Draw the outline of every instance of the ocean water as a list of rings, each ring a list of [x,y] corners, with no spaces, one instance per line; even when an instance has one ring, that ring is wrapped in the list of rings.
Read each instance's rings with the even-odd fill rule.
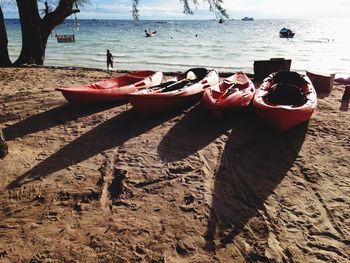
[[[183,71],[191,67],[202,67],[214,68],[221,72],[232,72],[241,70],[252,74],[254,60],[262,60],[272,58],[282,58],[292,59],[291,69],[300,72],[308,70],[336,73],[341,75],[350,73],[350,53],[348,31],[349,20],[334,19],[314,20],[261,20],[257,19],[253,21],[229,20],[221,24],[214,20],[208,21],[149,21],[115,20],[80,20],[79,30],[73,28],[74,20],[68,20],[54,31],[48,42],[46,53],[45,65],[56,66],[74,66],[94,68],[106,68],[106,50],[109,48],[115,59],[115,69],[122,70],[147,69],[167,71]],[[21,49],[21,33],[18,19],[6,19],[6,24],[9,41],[9,51],[12,62],[18,57]],[[70,34],[75,32],[76,43],[57,43],[54,34]],[[279,38],[278,31],[285,26],[296,32],[295,37],[291,39]],[[145,38],[144,29],[157,30],[156,37]]]

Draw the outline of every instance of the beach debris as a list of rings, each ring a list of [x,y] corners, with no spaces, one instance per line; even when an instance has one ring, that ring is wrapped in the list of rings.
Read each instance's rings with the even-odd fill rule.
[[[75,211],[80,212],[82,211],[82,205],[79,203],[78,203],[74,205],[73,208]]]
[[[176,163],[171,163],[169,168],[168,169],[169,173],[172,174],[186,174],[191,172],[195,169],[192,166],[192,165],[180,162]]]
[[[334,82],[341,84],[346,85],[350,84],[350,77],[346,78],[345,78],[339,77],[341,78],[336,78],[335,77]]]
[[[59,216],[57,212],[51,211],[47,214],[46,218],[52,221],[57,221],[59,220]]]
[[[188,205],[194,202],[195,197],[191,194],[187,195],[184,197],[184,202],[187,206]]]
[[[39,203],[41,203],[41,204],[45,202],[45,200],[46,200],[44,196],[40,194],[37,194],[34,199],[36,201]]]
[[[2,258],[6,256],[7,256],[7,251],[5,250],[1,251],[0,252],[0,258]]]
[[[185,205],[179,205],[179,207],[181,210],[182,211],[186,213],[193,212],[195,212],[195,207],[192,205],[187,205],[189,206]]]
[[[91,236],[90,238],[90,242],[89,246],[93,249],[95,250],[99,250],[101,249],[102,239],[100,237],[96,236]]]
[[[8,146],[6,142],[1,128],[0,129],[0,158],[1,158],[5,157],[8,153]]]
[[[138,245],[134,245],[133,248],[137,254],[145,255],[147,251],[145,247],[141,245],[137,244]]]
[[[176,251],[181,255],[187,255],[193,253],[197,249],[193,239],[190,238],[188,237],[185,238],[182,238],[178,240],[176,248]]]
[[[123,182],[126,178],[127,174],[127,170],[119,169],[115,167],[113,177],[111,182],[108,188],[109,193],[112,200],[113,201],[117,200],[119,197],[123,192],[124,187],[123,186]]]
[[[69,200],[70,196],[70,193],[63,191],[61,191],[57,193],[57,196],[58,200],[62,201],[66,201]]]

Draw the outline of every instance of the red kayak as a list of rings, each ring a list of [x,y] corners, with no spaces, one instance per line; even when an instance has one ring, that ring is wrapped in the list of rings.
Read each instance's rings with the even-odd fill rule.
[[[202,101],[203,105],[210,109],[213,115],[219,115],[224,112],[228,112],[236,110],[236,109],[248,106],[251,102],[254,96],[255,92],[255,88],[253,82],[247,77],[245,73],[241,72],[237,72],[237,73],[225,79],[220,83],[209,88],[205,90],[203,94]]]
[[[57,88],[55,89],[61,91],[66,100],[71,103],[81,104],[92,103],[97,103],[101,102],[114,101],[124,99],[126,95],[135,91],[141,88],[148,88],[153,86],[158,85],[162,82],[163,74],[162,72],[148,71],[137,71],[118,76],[110,79],[103,80],[98,82],[85,85],[65,88]]]
[[[273,73],[267,77],[257,91],[253,101],[253,105],[258,115],[264,120],[272,125],[277,130],[281,132],[309,120],[317,104],[317,94],[309,78],[296,72],[282,71],[275,73]]]
[[[199,101],[201,98],[204,90],[217,83],[219,79],[218,73],[214,70],[208,70],[204,68],[193,68],[162,84],[149,89],[142,89],[130,94],[127,96],[129,101],[137,112],[143,115],[149,115],[175,108],[188,103]]]

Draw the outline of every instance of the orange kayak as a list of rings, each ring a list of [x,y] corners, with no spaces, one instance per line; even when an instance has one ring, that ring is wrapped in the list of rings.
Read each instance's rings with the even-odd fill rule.
[[[276,73],[273,73],[266,78],[258,89],[253,100],[253,105],[258,115],[264,120],[273,126],[278,131],[282,132],[297,125],[309,120],[317,104],[317,94],[309,78],[296,72],[281,71]]]
[[[128,99],[138,113],[144,115],[151,115],[160,112],[166,111],[189,103],[193,103],[200,100],[204,91],[204,90],[217,83],[219,79],[218,73],[214,70],[208,70],[204,68],[193,68],[162,84],[149,89],[142,89],[128,95]]]
[[[104,80],[94,83],[92,83],[80,86],[76,86],[65,88],[56,88],[56,90],[61,91],[63,95],[69,103],[79,104],[96,103],[120,100],[125,99],[126,95],[137,90],[141,88],[148,88],[153,86],[158,85],[162,82],[163,74],[162,72],[148,71],[137,71],[118,76],[113,78]]]
[[[241,72],[238,72],[233,75],[225,79],[221,82],[205,90],[203,94],[202,101],[203,105],[209,109],[213,115],[220,115],[221,113],[234,111],[239,108],[246,107],[250,104],[254,96],[255,92],[255,88],[253,83],[245,73]]]

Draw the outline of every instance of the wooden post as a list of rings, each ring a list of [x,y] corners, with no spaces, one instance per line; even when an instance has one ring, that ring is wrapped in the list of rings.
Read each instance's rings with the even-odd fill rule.
[[[350,100],[350,87],[348,84],[345,88],[344,93],[342,97],[342,101],[345,101]]]

